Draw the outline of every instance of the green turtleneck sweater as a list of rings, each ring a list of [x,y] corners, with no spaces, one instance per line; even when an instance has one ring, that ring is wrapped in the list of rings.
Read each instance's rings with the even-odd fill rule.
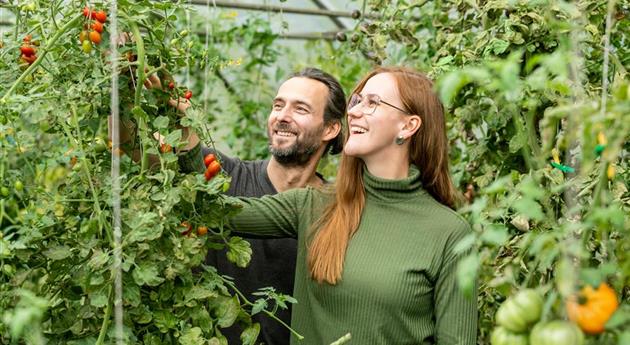
[[[358,231],[350,240],[345,259],[342,279],[337,285],[319,284],[310,278],[307,265],[306,233],[332,196],[314,188],[296,189],[271,196],[243,199],[245,206],[243,212],[236,216],[231,225],[240,232],[273,237],[289,236],[298,238],[298,251],[294,295],[298,302],[293,308],[291,327],[304,336],[303,342],[292,337],[291,344],[327,345],[348,333],[352,336],[351,344],[365,345],[370,344],[408,344],[471,345],[476,343],[477,315],[476,298],[466,299],[456,285],[456,265],[462,254],[454,253],[454,247],[470,230],[469,225],[456,213],[439,203],[422,188],[418,169],[412,166],[408,178],[400,180],[387,180],[375,177],[365,169],[364,178],[366,201]]]

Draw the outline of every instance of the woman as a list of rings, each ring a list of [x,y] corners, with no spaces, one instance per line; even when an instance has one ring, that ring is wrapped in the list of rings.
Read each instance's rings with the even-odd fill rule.
[[[461,255],[454,251],[456,243],[470,232],[468,224],[452,210],[456,193],[448,174],[447,142],[443,107],[433,90],[431,81],[421,74],[408,68],[378,68],[365,77],[355,88],[348,106],[346,141],[335,186],[331,190],[299,189],[257,199],[244,199],[245,209],[233,219],[232,227],[240,232],[273,237],[295,236],[299,242],[294,295],[299,303],[293,306],[292,327],[306,338],[300,344],[328,344],[349,332],[352,337],[351,344],[475,344],[477,319],[476,298],[466,299],[459,290],[456,281],[456,266]]]

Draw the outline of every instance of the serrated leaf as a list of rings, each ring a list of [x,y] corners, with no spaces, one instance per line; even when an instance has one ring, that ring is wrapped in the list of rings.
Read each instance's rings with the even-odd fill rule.
[[[241,334],[240,337],[241,340],[243,345],[254,345],[257,339],[260,332],[260,324],[258,323],[254,323],[246,328]]]
[[[216,312],[218,318],[217,325],[223,328],[230,327],[235,321],[239,313],[240,309],[240,305],[236,297],[231,298],[225,297],[218,301]]]
[[[43,252],[44,256],[54,261],[65,259],[71,255],[71,251],[69,247],[62,245],[57,245],[59,246],[55,246],[48,249]]]
[[[267,303],[265,299],[257,299],[253,304],[251,312],[251,315],[253,315],[257,314],[267,307],[268,304]]]
[[[231,237],[227,245],[228,247],[228,252],[226,253],[227,259],[231,262],[235,263],[239,267],[246,268],[251,259],[252,252],[251,248],[250,243],[246,241],[239,237]]]
[[[502,245],[507,241],[509,237],[507,228],[501,224],[490,224],[489,226],[485,227],[483,232],[481,236],[481,240],[485,243],[496,245]]]
[[[205,340],[202,336],[202,332],[201,328],[197,327],[195,327],[185,330],[179,338],[179,344],[184,345],[195,345],[202,344],[206,341]]]
[[[160,278],[156,266],[148,263],[143,263],[134,269],[132,273],[135,282],[140,286],[145,285],[152,286],[156,286],[160,284],[165,280],[161,276]]]
[[[517,131],[516,135],[515,135],[510,139],[509,146],[510,153],[515,153],[527,144],[527,140],[528,138],[526,133],[524,132]]]
[[[169,122],[169,118],[165,116],[159,116],[154,119],[153,124],[157,129],[164,129],[168,127]]]
[[[535,201],[529,198],[522,197],[522,198],[513,203],[513,207],[517,212],[525,216],[530,219],[540,221],[544,219],[544,214],[540,205]]]

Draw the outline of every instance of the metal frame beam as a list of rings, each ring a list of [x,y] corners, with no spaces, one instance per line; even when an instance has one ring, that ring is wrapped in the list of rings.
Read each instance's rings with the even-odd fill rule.
[[[327,9],[311,9],[291,7],[276,5],[271,5],[247,3],[236,3],[231,1],[215,0],[189,0],[189,3],[196,5],[209,6],[214,6],[224,8],[230,8],[247,10],[280,13],[286,13],[308,15],[312,15],[327,16],[333,18],[343,17],[348,18],[352,18],[352,12],[331,10]],[[376,19],[380,18],[380,15],[370,14],[366,18]]]

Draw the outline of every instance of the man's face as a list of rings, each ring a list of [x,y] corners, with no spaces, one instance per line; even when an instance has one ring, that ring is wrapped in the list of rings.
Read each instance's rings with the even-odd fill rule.
[[[283,165],[304,165],[310,158],[323,144],[322,139],[324,131],[324,112],[329,92],[327,86],[319,81],[303,77],[296,77],[288,80],[281,85],[272,105],[272,110],[268,119],[268,133],[270,150],[275,159]]]

